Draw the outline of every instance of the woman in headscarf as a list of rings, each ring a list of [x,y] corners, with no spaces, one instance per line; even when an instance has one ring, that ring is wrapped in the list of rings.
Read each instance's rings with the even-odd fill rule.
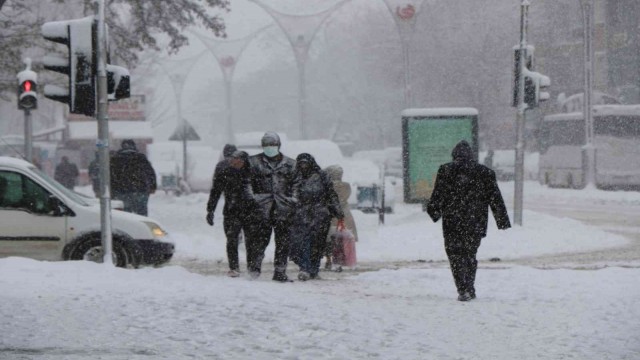
[[[300,268],[298,279],[302,281],[319,278],[319,269],[326,245],[326,240],[332,217],[339,219],[340,224],[344,227],[344,214],[340,205],[339,200],[329,176],[318,166],[313,156],[307,153],[302,153],[296,159],[295,179],[293,193],[298,202],[294,216],[291,235],[291,258]]]
[[[333,187],[338,196],[341,207],[344,214],[344,227],[352,232],[356,241],[358,241],[357,228],[352,214],[349,207],[348,200],[351,194],[351,187],[350,183],[342,181],[343,175],[343,168],[338,165],[332,165],[325,168],[325,171],[332,181]],[[336,230],[338,222],[338,218],[333,218],[330,227],[329,233],[326,240],[327,244],[325,252],[326,260],[325,269],[330,270],[332,269],[332,264],[333,242],[331,236]]]

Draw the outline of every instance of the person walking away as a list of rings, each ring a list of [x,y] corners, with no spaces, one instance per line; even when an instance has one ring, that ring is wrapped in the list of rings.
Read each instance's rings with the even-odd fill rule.
[[[76,181],[77,177],[79,176],[79,172],[77,167],[75,163],[70,162],[67,156],[63,156],[60,163],[56,166],[54,174],[54,178],[65,187],[73,191]]]
[[[248,197],[254,202],[255,209],[252,213],[249,226],[250,230],[245,233],[245,239],[247,248],[250,274],[252,278],[257,278],[260,274],[265,251],[269,243],[272,232],[275,233],[274,275],[273,280],[283,282],[289,281],[286,272],[289,253],[289,246],[290,220],[294,210],[295,199],[293,193],[295,160],[280,153],[281,142],[277,132],[266,132],[260,141],[264,152],[249,157],[249,179],[246,189]]]
[[[139,152],[134,141],[130,139],[124,139],[121,144],[121,149],[114,154],[111,159],[110,169],[112,194],[114,199],[123,201],[124,207],[124,211],[130,212],[145,216],[148,216],[148,203],[149,195],[154,193],[157,187],[156,174],[151,164],[145,155]]]
[[[226,274],[231,277],[238,277],[240,274],[238,250],[240,232],[248,225],[247,218],[248,209],[250,209],[252,202],[246,198],[244,188],[248,180],[248,165],[249,157],[246,152],[237,150],[217,164],[215,169],[210,193],[206,208],[207,212],[206,221],[210,226],[214,226],[214,213],[221,195],[224,194],[223,222],[223,226],[227,241],[226,248],[229,266],[229,272]]]
[[[449,260],[452,273],[459,296],[458,301],[468,301],[476,298],[475,285],[474,286],[477,267],[476,255],[482,238],[486,236],[488,217],[488,208],[492,210],[498,229],[506,229],[511,227],[507,211],[500,191],[497,184],[495,172],[487,167],[476,162],[473,158],[473,152],[469,143],[463,140],[456,145],[452,152],[453,161],[440,166],[436,178],[434,189],[427,205],[427,212],[434,222],[442,218],[442,225],[445,249]]]
[[[99,154],[96,150],[95,154],[95,158],[90,162],[88,169],[88,174],[90,179],[92,183],[92,189],[96,197],[99,197],[100,179],[99,157]]]
[[[352,191],[350,183],[342,181],[343,175],[343,168],[338,165],[331,165],[324,170],[332,181],[333,187],[338,196],[339,200],[344,216],[344,224],[346,228],[352,232],[356,242],[358,239],[356,224],[350,209],[348,201]],[[327,244],[325,252],[326,259],[325,268],[327,270],[331,270],[333,261],[332,260],[334,245],[331,235],[335,233],[338,223],[338,219],[334,217],[331,222],[331,224],[327,238]],[[337,268],[340,272],[341,267]]]
[[[291,238],[291,259],[301,268],[297,278],[302,281],[319,278],[319,268],[326,246],[326,240],[332,217],[337,218],[340,226],[344,226],[344,216],[338,196],[333,187],[333,183],[325,171],[321,170],[312,155],[303,152],[296,159],[296,179],[293,190],[294,196],[298,201],[293,219]]]

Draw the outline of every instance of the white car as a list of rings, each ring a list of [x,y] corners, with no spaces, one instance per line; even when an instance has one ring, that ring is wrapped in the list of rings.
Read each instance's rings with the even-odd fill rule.
[[[102,261],[100,206],[96,201],[90,201],[67,189],[31,164],[18,158],[0,157],[0,257],[19,256],[42,260],[85,260]],[[174,253],[174,245],[167,234],[158,223],[150,218],[117,210],[112,210],[113,253],[114,263],[121,267],[145,265],[158,265],[168,262]]]

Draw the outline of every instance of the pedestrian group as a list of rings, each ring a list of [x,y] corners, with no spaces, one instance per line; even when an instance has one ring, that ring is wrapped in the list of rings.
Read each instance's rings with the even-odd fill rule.
[[[293,160],[280,152],[281,142],[277,133],[267,131],[261,139],[263,152],[251,156],[232,145],[226,145],[223,151],[224,157],[216,166],[207,209],[206,221],[213,226],[216,206],[222,194],[226,197],[223,213],[229,263],[229,276],[236,277],[240,274],[238,255],[238,239],[242,231],[245,235],[247,269],[252,279],[260,276],[266,249],[273,232],[275,241],[274,270],[273,281],[290,282],[286,272],[289,259],[299,266],[298,279],[302,281],[318,279],[321,261],[326,256],[325,269],[332,269],[332,233],[349,228],[357,240],[356,226],[348,206],[348,199],[351,192],[350,185],[342,181],[343,169],[337,164],[322,170],[311,154],[301,153]],[[432,194],[427,204],[427,212],[435,223],[441,218],[446,252],[460,301],[468,301],[476,298],[475,279],[477,268],[476,254],[482,238],[486,236],[489,207],[493,213],[499,230],[510,228],[510,222],[493,170],[476,162],[470,144],[463,140],[456,145],[452,152],[453,161],[441,166],[438,171]]]
[[[341,270],[340,263],[336,264],[335,247],[341,245],[332,240],[336,234],[346,231],[357,242],[357,230],[348,205],[351,188],[349,183],[342,181],[343,169],[336,164],[322,170],[311,154],[301,153],[293,160],[280,152],[281,142],[278,133],[266,132],[261,140],[262,152],[252,156],[230,144],[224,147],[222,160],[216,165],[206,209],[206,220],[209,225],[214,226],[214,214],[219,200],[224,193],[223,224],[229,268],[228,276],[236,277],[240,275],[238,247],[243,236],[245,244],[247,269],[251,278],[259,278],[266,249],[273,233],[275,241],[274,270],[272,280],[280,282],[290,282],[287,272],[288,260],[293,261],[299,268],[298,279],[302,281],[319,279],[321,260],[326,257],[325,268]],[[474,152],[469,143],[463,139],[453,149],[451,162],[441,165],[438,171],[432,193],[426,205],[427,213],[434,222],[442,219],[444,245],[460,301],[468,301],[476,298],[475,280],[477,269],[476,255],[482,238],[486,236],[489,209],[491,209],[498,229],[507,229],[511,226],[505,204],[497,184],[495,172],[474,160]],[[146,216],[149,195],[156,191],[156,173],[145,155],[139,152],[133,140],[123,140],[119,151],[111,155],[111,179],[113,198],[123,201],[125,210]],[[78,174],[76,166],[64,157],[56,169],[56,179],[72,190]],[[98,172],[97,159],[92,162],[89,171],[94,190],[98,194]]]

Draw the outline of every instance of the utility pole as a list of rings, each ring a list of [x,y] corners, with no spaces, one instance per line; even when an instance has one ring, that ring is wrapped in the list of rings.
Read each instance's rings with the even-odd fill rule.
[[[105,0],[100,0],[98,17],[97,42],[97,57],[98,61],[97,68],[97,107],[98,139],[96,145],[98,149],[100,181],[101,239],[104,252],[103,262],[109,266],[113,266],[112,253],[112,239],[110,189],[110,166],[108,116],[107,79],[106,49],[105,12]]]
[[[592,0],[580,0],[583,18],[584,46],[584,79],[583,102],[583,109],[585,124],[586,145],[583,148],[587,159],[586,164],[587,166],[585,176],[586,186],[595,186],[595,172],[595,152],[593,120],[592,103],[593,81],[593,21],[594,13]]]
[[[525,72],[527,40],[526,36],[528,24],[528,8],[530,4],[528,0],[522,0],[521,7],[520,35],[519,52],[520,60],[518,64],[519,68],[517,85],[518,87],[516,103],[517,103],[516,128],[516,145],[515,150],[516,154],[515,163],[515,176],[514,207],[514,223],[522,227],[523,207],[524,167],[524,156],[525,144],[524,133],[525,111],[528,105],[524,102],[525,90]]]

